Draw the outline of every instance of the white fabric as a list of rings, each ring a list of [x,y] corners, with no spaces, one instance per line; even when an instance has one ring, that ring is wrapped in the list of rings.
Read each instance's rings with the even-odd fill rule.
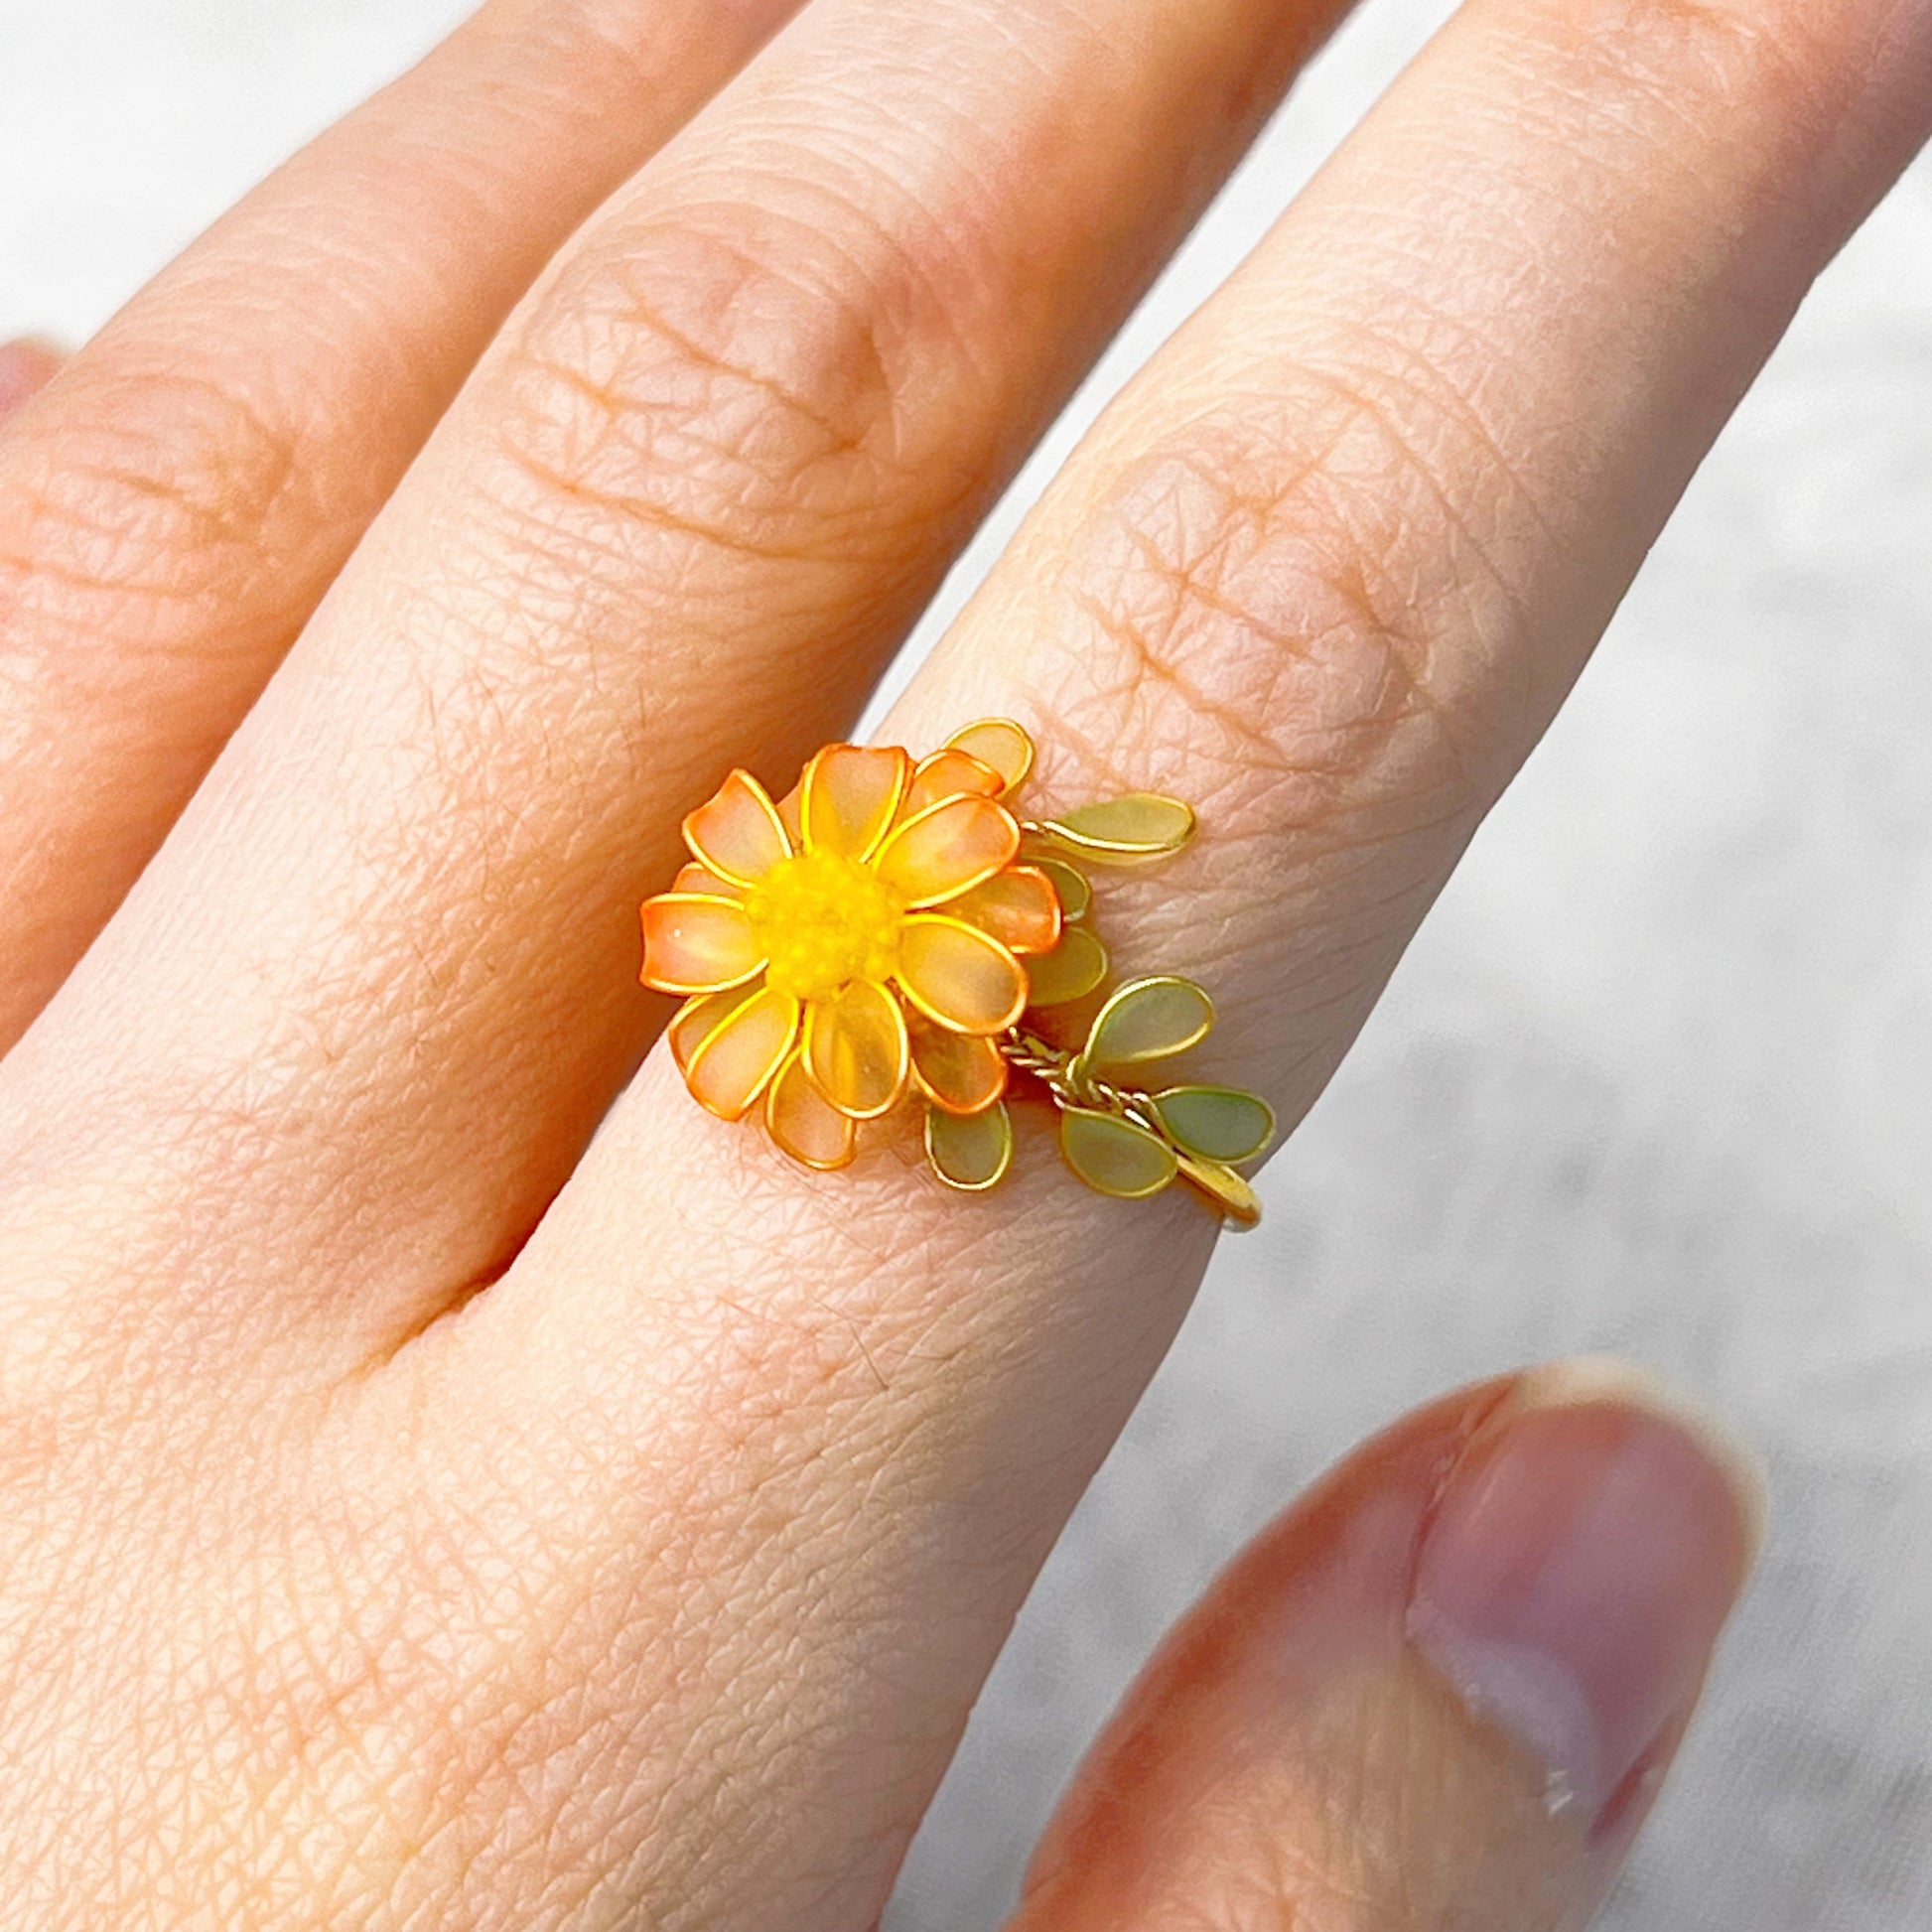
[[[991,1921],[1010,1896],[1025,1850],[1088,1734],[1169,1620],[1247,1534],[1347,1443],[1418,1398],[1505,1363],[1580,1350],[1625,1350],[1673,1374],[1729,1412],[1771,1455],[1777,1496],[1765,1562],[1669,1793],[1607,1923],[1614,1927],[1891,1932],[1932,1916],[1932,171],[1922,165],[1834,269],[1688,499],[1567,714],[1479,839],[1342,1076],[1266,1179],[1267,1227],[1226,1247],[1195,1315],[1037,1587],[901,1882],[889,1932],[947,1932]],[[0,329],[81,334],[282,152],[391,70],[460,12],[454,0],[0,0]],[[1444,10],[1440,0],[1378,0],[1328,54],[1119,347],[1048,454],[1231,262]],[[974,557],[1009,530],[1038,465]]]

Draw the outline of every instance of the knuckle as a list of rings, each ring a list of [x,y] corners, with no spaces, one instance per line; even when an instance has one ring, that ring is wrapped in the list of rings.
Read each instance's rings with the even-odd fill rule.
[[[873,564],[903,546],[905,526],[943,513],[959,488],[948,424],[912,398],[945,393],[948,345],[905,247],[844,204],[817,222],[733,206],[631,227],[573,260],[513,341],[504,370],[499,435],[514,476],[535,487],[539,518],[635,526],[737,554]]]
[[[1074,541],[1058,589],[1077,611],[1082,649],[1054,656],[1051,689],[1031,694],[1114,784],[1132,776],[1106,767],[1108,746],[1171,745],[1200,773],[1200,802],[1234,805],[1244,818],[1306,826],[1347,817],[1391,791],[1426,791],[1455,813],[1500,789],[1510,727],[1492,674],[1496,625],[1514,607],[1486,536],[1504,514],[1494,493],[1521,494],[1465,412],[1412,374],[1397,378],[1300,368],[1279,384],[1262,414],[1226,405],[1156,445],[1111,486]]]
[[[59,626],[62,641],[78,632],[125,641],[132,630],[157,648],[179,633],[167,611],[193,614],[186,628],[199,642],[236,585],[257,576],[280,506],[301,487],[300,430],[259,407],[241,383],[199,373],[85,375],[78,365],[63,407],[47,428],[10,445],[0,517],[0,624],[13,644],[31,649],[38,618],[51,609],[78,615],[85,621]],[[148,616],[130,616],[129,601]],[[65,670],[81,668],[64,655]]]
[[[1844,122],[1849,98],[1866,87],[1871,68],[1873,10],[1859,0],[1824,0],[1819,4],[1793,5],[1790,0],[1604,0],[1592,22],[1587,13],[1563,28],[1585,66],[1620,91],[1633,87],[1708,123],[1713,99],[1743,111],[1769,101],[1782,106],[1797,123],[1827,137]]]

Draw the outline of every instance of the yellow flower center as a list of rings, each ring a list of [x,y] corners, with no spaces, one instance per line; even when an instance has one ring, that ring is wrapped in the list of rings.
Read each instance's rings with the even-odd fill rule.
[[[828,1000],[854,979],[887,980],[897,964],[898,929],[904,902],[872,869],[848,859],[825,853],[804,853],[777,862],[750,891],[744,903],[760,948],[767,958],[766,984],[803,1001]]]

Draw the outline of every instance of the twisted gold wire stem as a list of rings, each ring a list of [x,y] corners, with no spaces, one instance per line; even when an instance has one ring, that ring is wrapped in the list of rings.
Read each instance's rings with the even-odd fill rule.
[[[998,1045],[1010,1063],[1040,1078],[1059,1105],[1083,1107],[1120,1114],[1157,1133],[1162,1133],[1148,1092],[1111,1083],[1088,1067],[1080,1066],[1078,1054],[1057,1046],[1023,1029],[1013,1028],[999,1038]]]
[[[1082,1108],[1108,1112],[1152,1133],[1173,1150],[1179,1174],[1218,1209],[1226,1224],[1239,1228],[1255,1226],[1259,1218],[1259,1203],[1249,1182],[1231,1166],[1202,1159],[1177,1146],[1167,1130],[1148,1092],[1111,1082],[1080,1063],[1080,1056],[1017,1026],[998,1037],[998,1047],[1010,1064],[1038,1077],[1059,1109]]]

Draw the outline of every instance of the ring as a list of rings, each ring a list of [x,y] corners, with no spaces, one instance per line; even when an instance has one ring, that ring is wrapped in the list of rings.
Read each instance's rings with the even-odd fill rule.
[[[1089,1187],[1120,1199],[1146,1198],[1182,1179],[1238,1228],[1259,1220],[1259,1200],[1239,1170],[1273,1140],[1276,1120],[1265,1099],[1238,1087],[1191,1082],[1146,1087],[1147,1069],[1200,1044],[1215,1023],[1207,992],[1180,975],[1136,976],[1106,990],[1112,963],[1090,920],[1095,897],[1088,868],[1145,865],[1181,851],[1197,829],[1193,807],[1158,792],[1130,792],[1040,820],[1019,816],[1014,801],[1035,763],[1033,739],[1010,719],[971,723],[919,761],[901,747],[825,746],[810,759],[792,790],[778,801],[749,772],[737,768],[681,828],[691,856],[668,891],[642,901],[643,986],[685,998],[668,1029],[672,1054],[694,1098],[718,1118],[742,1121],[758,1109],[770,1138],[791,1160],[818,1171],[842,1170],[855,1160],[863,1125],[922,1105],[925,1161],[941,1183],[967,1193],[994,1188],[1013,1165],[1012,1101],[1035,1095],[1056,1109],[1062,1159]]]

